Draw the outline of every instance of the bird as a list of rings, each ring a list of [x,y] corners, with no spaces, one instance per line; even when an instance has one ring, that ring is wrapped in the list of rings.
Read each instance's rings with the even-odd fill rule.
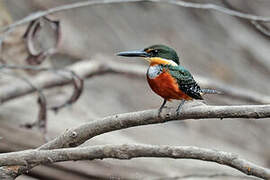
[[[175,100],[181,100],[181,102],[176,109],[177,115],[179,115],[183,106],[186,101],[194,100],[203,100],[203,94],[220,94],[220,92],[214,89],[202,89],[194,79],[191,73],[180,64],[179,58],[175,50],[167,45],[158,44],[147,47],[143,49],[128,51],[120,52],[116,54],[117,56],[132,57],[142,57],[149,62],[149,66],[146,74],[148,83],[150,87],[155,93],[163,98],[163,102],[158,111],[158,115],[160,115],[164,107],[168,101]]]

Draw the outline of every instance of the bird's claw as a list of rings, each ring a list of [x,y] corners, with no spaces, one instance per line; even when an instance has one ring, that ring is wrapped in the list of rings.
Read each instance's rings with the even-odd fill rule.
[[[159,109],[158,112],[158,117],[162,117],[161,116],[162,109]]]
[[[185,102],[185,100],[183,100],[179,105],[176,111],[177,115],[178,116],[179,116],[182,108]]]
[[[161,113],[163,108],[166,107],[165,105],[167,101],[167,100],[164,99],[164,100],[161,106],[158,111],[158,117],[161,117]]]
[[[179,116],[181,112],[181,109],[177,109],[176,112],[177,116]]]

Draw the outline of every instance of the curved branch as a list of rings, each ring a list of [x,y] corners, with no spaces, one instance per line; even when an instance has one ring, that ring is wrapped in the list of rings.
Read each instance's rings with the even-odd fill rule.
[[[75,103],[80,97],[83,91],[84,86],[84,82],[82,78],[80,78],[75,72],[68,70],[64,70],[67,71],[71,76],[73,87],[73,92],[70,98],[69,98],[63,103],[62,104],[50,107],[50,109],[54,111],[56,113],[61,109],[65,107],[69,106]]]
[[[185,106],[178,117],[175,109],[168,108],[164,109],[160,116],[158,116],[158,110],[150,110],[128,113],[121,114],[110,116],[90,122],[73,129],[67,131],[58,137],[46,144],[40,147],[39,149],[50,149],[57,148],[72,147],[77,146],[83,143],[89,139],[98,135],[117,130],[143,125],[163,123],[169,121],[179,120],[196,119],[200,120],[214,118],[214,119],[221,118],[219,119],[228,118],[270,118],[270,105],[258,105],[236,106],[218,106],[200,105],[191,107],[185,108]]]
[[[159,2],[177,5],[180,6],[190,8],[202,9],[209,10],[213,10],[229,15],[244,19],[256,21],[268,22],[270,21],[270,17],[258,16],[250,14],[244,13],[223,7],[214,4],[204,3],[197,3],[187,2],[179,0],[95,0],[91,1],[87,1],[64,5],[52,8],[47,10],[41,11],[36,12],[29,15],[14,23],[4,27],[0,30],[7,34],[11,32],[15,27],[19,26],[34,20],[47,15],[58,12],[77,8],[95,5],[102,4],[116,3],[133,2],[141,2],[145,1],[152,2]]]
[[[96,60],[88,61],[90,60],[85,60],[76,63],[68,67],[68,70],[76,73],[81,79],[92,77],[96,75],[117,74],[121,74],[138,77],[145,78],[146,67],[142,65],[135,65],[135,64],[131,66],[126,64],[107,61]],[[267,104],[270,103],[270,96],[260,94],[254,91],[235,87],[200,76],[195,78],[202,87],[210,87],[218,90],[223,91],[225,96],[229,96],[240,100],[244,100],[248,102],[263,104]],[[33,84],[41,89],[50,88],[64,85],[72,83],[72,79],[67,78],[54,73],[55,74],[46,72],[38,75],[34,77],[29,79]],[[26,84],[15,82],[1,87],[0,92],[0,102],[3,103],[16,98],[32,93],[36,91],[35,88],[26,85]],[[2,68],[17,69],[46,70],[50,70],[57,71],[57,69],[50,69],[41,67],[33,66],[24,66],[8,65],[4,64]]]
[[[5,72],[1,72],[1,73],[14,77],[23,81],[26,82],[27,85],[32,88],[37,92],[38,96],[38,102],[37,100],[39,107],[38,117],[37,120],[33,123],[29,123],[22,125],[24,127],[31,128],[35,126],[37,126],[45,136],[47,124],[47,105],[46,98],[44,94],[41,89],[37,87],[30,81],[26,78],[21,76],[15,76],[14,74],[10,74]]]
[[[250,21],[251,24],[254,25],[255,28],[264,35],[268,37],[270,37],[270,33],[269,29],[264,26],[265,25],[258,23],[260,22],[254,21]]]
[[[35,86],[41,89],[47,88],[51,88],[56,86],[60,86],[74,82],[72,80],[73,77],[59,76],[59,74],[47,72],[44,72],[34,77],[29,79]],[[0,102],[3,103],[10,100],[35,92],[36,90],[35,88],[28,86],[22,83],[16,82],[14,82],[16,83],[8,84],[0,89]],[[67,69],[71,71],[75,70],[74,71],[78,76],[79,77],[84,77],[89,76],[92,74],[97,74],[101,71],[101,67],[99,63],[95,63],[88,61],[88,63],[84,62],[80,63],[81,64],[76,64]],[[1,65],[0,68],[19,69],[35,70],[40,71],[51,71],[56,72],[58,71],[57,69],[53,69],[41,67],[33,66],[24,66],[10,65],[4,64],[6,65]],[[89,74],[86,75],[85,69],[87,69],[87,73],[89,70]],[[65,70],[59,68],[59,72],[63,71]],[[89,67],[82,67],[85,65],[89,65]]]
[[[76,148],[59,149],[51,150],[29,150],[25,151],[0,154],[0,166],[20,165],[27,166],[33,164],[53,163],[58,162],[76,160],[89,160],[111,158],[124,160],[129,159],[141,157],[154,157],[163,158],[186,159],[194,159],[206,161],[214,162],[234,168],[246,174],[266,179],[270,179],[270,170],[259,166],[252,163],[241,158],[234,154],[226,152],[209,149],[187,146],[165,146],[143,145],[99,145],[101,146],[96,146]]]
[[[199,174],[193,173],[192,174],[180,176],[170,177],[163,177],[155,179],[156,180],[165,180],[163,179],[170,180],[176,180],[191,179],[189,178],[196,179],[200,179],[204,178],[208,179],[215,178],[232,178],[250,180],[259,180],[257,179],[259,178],[250,176],[242,175],[236,175],[229,173],[219,173],[207,174],[203,173]]]
[[[158,114],[158,110],[149,110],[145,111],[122,114],[111,116],[85,124],[73,129],[67,131],[53,140],[39,147],[38,150],[44,150],[64,148],[77,146],[94,137],[98,135],[113,131],[142,125],[163,123],[168,121],[179,120],[191,119],[228,118],[265,118],[270,117],[270,105],[266,105],[234,106],[211,106],[204,105],[200,106],[189,107],[186,111],[184,107],[181,113],[178,117],[174,109],[172,110],[168,108],[163,110],[160,116]],[[29,166],[20,166],[16,171],[17,175],[27,172],[27,171],[39,164],[32,164]]]

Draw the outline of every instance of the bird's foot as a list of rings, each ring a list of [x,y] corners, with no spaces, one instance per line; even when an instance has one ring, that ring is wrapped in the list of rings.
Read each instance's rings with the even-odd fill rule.
[[[164,99],[164,100],[161,106],[158,111],[158,117],[161,117],[161,113],[163,108],[166,107],[165,105],[167,101],[167,100]]]
[[[161,117],[162,108],[159,108],[158,113],[158,117]]]
[[[181,111],[181,109],[178,110],[177,108],[176,112],[177,116],[179,116]]]
[[[167,108],[167,106],[163,106],[162,108],[159,108],[158,113],[158,117],[162,116],[161,115],[162,110],[165,108]]]
[[[182,101],[179,105],[176,111],[177,115],[178,116],[179,116],[183,106],[185,102],[185,100],[182,100]]]

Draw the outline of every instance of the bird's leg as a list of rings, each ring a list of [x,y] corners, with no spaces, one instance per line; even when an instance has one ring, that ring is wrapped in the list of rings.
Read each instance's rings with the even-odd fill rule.
[[[165,98],[160,108],[159,109],[158,114],[160,117],[160,113],[162,112],[162,110],[164,107],[167,101]]]
[[[181,111],[181,109],[185,102],[185,100],[182,100],[178,107],[176,111],[177,113],[177,115],[179,115]]]

